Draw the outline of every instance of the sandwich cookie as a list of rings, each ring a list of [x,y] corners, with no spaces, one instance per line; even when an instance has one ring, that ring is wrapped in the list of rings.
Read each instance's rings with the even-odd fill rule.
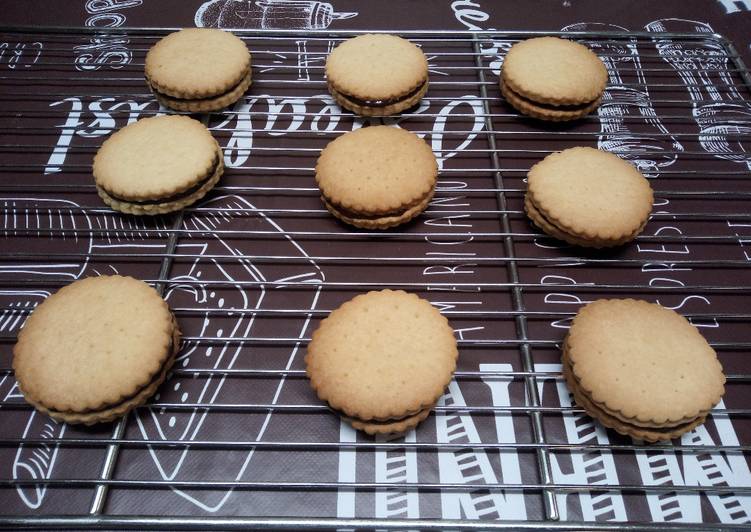
[[[453,331],[445,317],[427,301],[413,294],[388,289],[359,295],[342,305],[322,321],[312,336],[305,359],[307,374],[317,395],[354,427],[370,434],[401,433],[415,426],[427,417],[451,379],[456,366],[458,351]]]
[[[574,319],[564,345],[562,361],[564,377],[578,404],[604,425],[626,435],[652,442],[676,438],[703,423],[707,415],[724,394],[725,375],[715,352],[694,326],[676,312],[642,300],[624,299],[606,300],[602,299],[583,307]]]
[[[584,45],[568,40],[555,37],[541,37],[526,40],[513,45],[505,57],[501,72],[500,83],[501,92],[510,104],[522,113],[542,120],[557,121],[574,120],[585,116],[598,107],[607,83],[608,75],[606,67],[596,54]]]
[[[316,178],[324,205],[334,216],[349,224],[365,229],[384,229],[408,222],[426,208],[433,197],[438,171],[437,161],[430,148],[424,141],[411,132],[398,128],[386,126],[369,126],[343,135],[328,144],[321,153],[316,166]]]
[[[150,88],[161,105],[180,111],[203,112],[219,110],[237,101],[251,85],[251,56],[244,42],[231,33],[216,29],[200,28],[191,28],[172,33],[156,43],[147,53],[145,63],[145,77]]]
[[[203,198],[218,181],[224,170],[222,153],[217,142],[203,124],[186,116],[160,116],[140,120],[118,131],[105,141],[94,158],[93,172],[98,194],[106,204],[119,211],[131,214],[142,214],[155,215],[179,210]]]
[[[13,351],[13,367],[19,387],[27,401],[38,410],[61,422],[91,424],[112,421],[146,402],[165,379],[179,349],[180,332],[168,305],[156,291],[145,283],[130,277],[102,276],[79,280],[61,289],[38,306],[25,322]]]
[[[407,40],[393,35],[379,34],[366,34],[345,41],[335,48],[328,57],[325,68],[329,91],[337,102],[343,107],[363,116],[386,116],[394,114],[416,105],[428,90],[428,62],[421,49]]]
[[[529,172],[524,206],[528,216],[540,229],[554,237],[578,246],[599,248],[617,246],[632,240],[642,231],[648,220],[653,205],[653,194],[649,182],[634,166],[613,154],[588,147],[577,147],[551,154],[533,166]]]

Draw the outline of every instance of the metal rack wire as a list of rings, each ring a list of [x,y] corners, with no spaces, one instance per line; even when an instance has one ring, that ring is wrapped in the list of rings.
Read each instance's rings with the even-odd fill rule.
[[[570,126],[545,126],[522,118],[499,97],[496,73],[508,45],[534,32],[438,32],[405,34],[423,47],[431,66],[431,87],[423,106],[390,121],[426,137],[442,164],[435,201],[415,224],[380,233],[341,226],[322,208],[312,176],[317,153],[333,138],[360,125],[327,98],[322,62],[331,46],[352,33],[238,32],[253,53],[254,83],[244,101],[225,112],[202,116],[224,148],[230,163],[221,184],[205,202],[178,214],[143,220],[114,213],[99,203],[89,173],[91,157],[107,135],[130,120],[160,112],[141,78],[145,51],[169,29],[136,29],[94,33],[82,29],[2,28],[8,43],[42,43],[40,55],[20,57],[12,69],[0,70],[0,214],[3,245],[0,266],[0,490],[8,504],[0,511],[0,526],[55,528],[282,528],[477,529],[541,527],[575,529],[680,528],[680,522],[705,521],[706,528],[747,528],[751,477],[746,475],[751,447],[748,306],[751,229],[751,76],[730,42],[714,34],[563,32],[595,48],[610,69],[611,82],[600,113]],[[186,336],[182,355],[159,396],[120,423],[90,430],[59,426],[35,415],[14,389],[9,354],[24,318],[45,295],[79,277],[115,271],[152,282],[168,299]],[[700,327],[717,351],[728,375],[727,401],[714,410],[706,428],[668,446],[647,446],[599,428],[568,398],[556,363],[565,325],[582,302],[601,297],[642,297],[675,307]],[[307,388],[301,356],[316,322],[343,301],[366,289],[402,288],[421,293],[442,310],[458,332],[461,357],[456,379],[429,419],[406,439],[372,439],[349,432]],[[601,146],[635,162],[651,179],[658,201],[646,231],[625,249],[594,253],[563,246],[529,226],[522,209],[525,171],[549,152],[579,144]],[[118,69],[74,70],[74,57],[104,36],[125,39],[132,60]],[[701,505],[698,520],[684,505]]]

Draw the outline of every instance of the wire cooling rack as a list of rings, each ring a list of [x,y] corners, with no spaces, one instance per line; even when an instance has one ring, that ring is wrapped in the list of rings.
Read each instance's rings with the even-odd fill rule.
[[[144,53],[170,29],[132,29],[95,33],[83,29],[3,28],[0,49],[0,216],[3,223],[0,273],[0,525],[9,528],[268,528],[489,529],[493,528],[664,529],[704,522],[704,528],[746,528],[751,518],[749,308],[751,244],[751,77],[731,43],[698,24],[671,20],[652,23],[645,32],[627,32],[600,25],[575,25],[558,34],[586,42],[605,61],[611,80],[598,113],[574,124],[542,124],[519,116],[500,96],[496,75],[507,48],[531,32],[440,32],[403,34],[422,47],[430,61],[431,87],[420,107],[380,122],[404,127],[426,138],[441,163],[436,199],[416,222],[385,232],[366,231],[338,224],[322,207],[312,174],[318,153],[333,137],[369,123],[340,110],[328,96],[322,69],[329,49],[353,33],[237,32],[252,51],[254,82],[244,100],[225,112],[200,115],[224,148],[227,170],[220,185],[203,202],[174,215],[151,218],[125,216],[105,208],[96,195],[90,173],[91,158],[108,134],[134,120],[162,112],[143,83]],[[25,405],[12,377],[11,348],[26,316],[45,296],[78,278],[114,272],[136,276],[156,286],[169,301],[186,336],[178,362],[159,394],[122,422],[88,429],[57,424]],[[677,309],[697,325],[717,351],[728,375],[727,394],[703,426],[669,445],[646,445],[603,429],[573,403],[560,374],[559,345],[579,305],[601,297],[640,297]],[[449,318],[459,339],[460,361],[456,377],[430,417],[417,430],[398,438],[369,438],[345,426],[309,391],[302,362],[305,346],[319,319],[358,292],[386,287],[407,289],[427,298]],[[584,251],[547,238],[528,223],[521,208],[527,169],[548,153],[575,145],[598,146],[637,164],[655,189],[655,210],[644,232],[633,243],[616,250]]]

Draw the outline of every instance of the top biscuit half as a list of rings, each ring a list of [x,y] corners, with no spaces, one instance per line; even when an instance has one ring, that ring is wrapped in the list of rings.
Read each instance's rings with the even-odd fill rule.
[[[323,320],[312,336],[305,359],[308,374],[319,398],[328,402],[332,408],[363,421],[376,420],[396,420],[415,415],[434,404],[449,383],[457,362],[458,352],[453,330],[444,316],[426,300],[400,290],[394,291],[388,289],[359,295],[342,305]]]
[[[607,69],[597,55],[584,45],[565,39],[554,37],[541,37],[526,40],[513,45],[505,57],[502,69],[502,81],[513,91],[524,98],[540,104],[548,104],[558,106],[580,105],[596,101],[602,94],[606,86],[608,78]]]
[[[409,41],[393,35],[379,34],[366,34],[345,41],[335,48],[328,57],[326,64],[326,75],[331,88],[349,100],[365,106],[386,105],[394,101],[408,98],[412,93],[420,90],[428,82],[428,62],[421,49]]]
[[[598,300],[582,308],[573,321],[567,340],[567,354],[578,384],[593,401],[601,404],[619,418],[636,420],[643,423],[673,425],[697,418],[717,404],[724,392],[725,377],[715,352],[694,326],[675,311],[645,301],[629,299]]]
[[[198,100],[218,97],[231,91],[250,76],[250,54],[244,42],[231,33],[216,29],[193,28],[182,30],[168,35],[156,43],[147,54],[145,62],[145,74],[148,82],[153,90],[174,99]]]
[[[338,208],[364,215],[384,216],[400,212],[425,200],[435,187],[438,171],[436,159],[431,149],[426,142],[413,133],[403,129],[387,126],[370,126],[344,134],[328,144],[321,153],[316,166],[316,179],[324,199]]]

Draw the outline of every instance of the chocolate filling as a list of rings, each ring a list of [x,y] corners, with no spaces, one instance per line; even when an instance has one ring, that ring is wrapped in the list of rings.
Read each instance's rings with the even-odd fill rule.
[[[358,98],[334,88],[340,95],[355,104],[364,107],[384,107],[407,100],[419,93],[425,86],[428,83],[427,78],[424,82],[408,93],[402,96],[395,98],[383,100],[375,99],[377,100],[362,99]]]
[[[514,90],[507,84],[504,82],[506,89],[516,97],[530,105],[547,110],[554,111],[580,111],[585,109],[594,103],[598,99],[596,99],[580,104],[558,105],[536,101],[528,98],[520,94]]]
[[[155,205],[165,203],[169,203],[183,199],[192,195],[202,188],[215,174],[219,163],[219,158],[217,157],[207,176],[196,184],[182,192],[166,197],[156,199],[142,200],[134,200],[121,197],[112,193],[105,189],[105,192],[113,199],[126,203],[136,205]]]
[[[238,83],[234,85],[224,92],[201,98],[182,98],[170,95],[158,90],[150,81],[147,76],[146,79],[148,85],[155,94],[164,98],[180,102],[199,102],[217,99],[222,97],[234,91],[244,82],[248,75],[247,72],[239,81]]]

